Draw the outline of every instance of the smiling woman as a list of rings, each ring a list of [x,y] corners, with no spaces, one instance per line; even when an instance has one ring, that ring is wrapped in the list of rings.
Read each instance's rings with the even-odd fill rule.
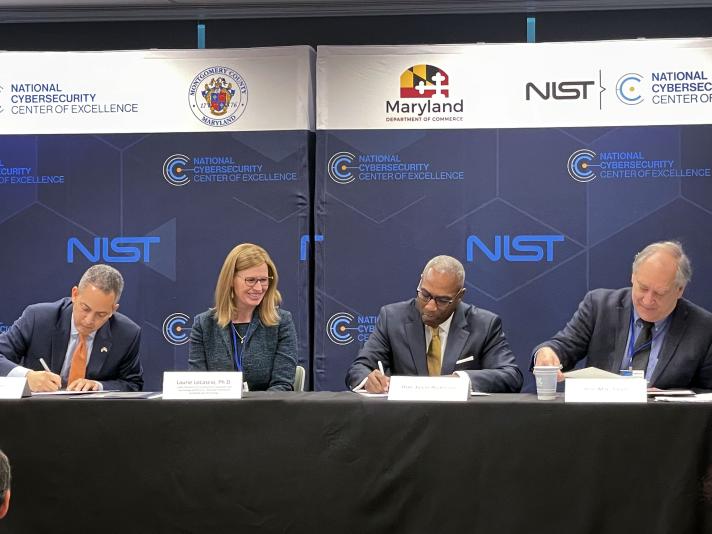
[[[292,390],[297,360],[297,348],[296,332],[290,312],[280,309],[281,296],[277,288],[278,276],[276,267],[267,252],[257,245],[246,243],[233,248],[224,261],[216,286],[214,307],[196,316],[192,330],[189,357],[190,369],[196,371],[241,371],[251,390]]]

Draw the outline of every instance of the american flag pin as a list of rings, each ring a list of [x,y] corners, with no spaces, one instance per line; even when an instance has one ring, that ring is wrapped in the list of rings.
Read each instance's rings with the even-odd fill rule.
[[[106,347],[102,347],[99,351],[103,353],[108,352],[108,348]]]

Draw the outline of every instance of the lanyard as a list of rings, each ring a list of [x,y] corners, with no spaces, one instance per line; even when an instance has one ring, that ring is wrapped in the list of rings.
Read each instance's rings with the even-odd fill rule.
[[[634,314],[631,310],[629,333],[628,358],[632,358],[634,354],[652,346],[652,344],[666,329],[669,324],[670,320],[665,320],[663,325],[655,332],[650,341],[639,347],[637,351],[634,352],[635,344],[635,333]]]
[[[237,329],[234,323],[230,323],[232,328],[232,336],[234,349],[233,356],[234,362],[239,372],[243,372],[242,358],[244,346],[247,341],[247,332],[240,343],[238,343],[238,334]],[[249,331],[249,325],[248,328]]]

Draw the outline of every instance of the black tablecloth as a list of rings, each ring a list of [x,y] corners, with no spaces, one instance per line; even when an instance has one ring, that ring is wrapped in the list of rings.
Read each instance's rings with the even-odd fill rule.
[[[240,401],[191,401],[41,398],[0,402],[0,447],[9,455],[14,470],[10,515],[0,523],[0,532],[27,534],[64,532],[293,533],[385,532],[400,533],[712,533],[712,405],[675,405],[650,402],[646,405],[566,405],[560,400],[546,403],[528,395],[496,395],[460,403],[404,403],[361,397],[352,393],[252,393]]]

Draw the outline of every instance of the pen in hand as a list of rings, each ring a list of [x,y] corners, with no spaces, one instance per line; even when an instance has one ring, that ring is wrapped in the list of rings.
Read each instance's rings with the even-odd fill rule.
[[[378,363],[378,370],[379,370],[381,374],[385,375],[384,368],[382,363],[380,360],[376,363]]]
[[[39,358],[39,360],[41,364],[45,371],[50,372],[52,372],[43,358]]]

